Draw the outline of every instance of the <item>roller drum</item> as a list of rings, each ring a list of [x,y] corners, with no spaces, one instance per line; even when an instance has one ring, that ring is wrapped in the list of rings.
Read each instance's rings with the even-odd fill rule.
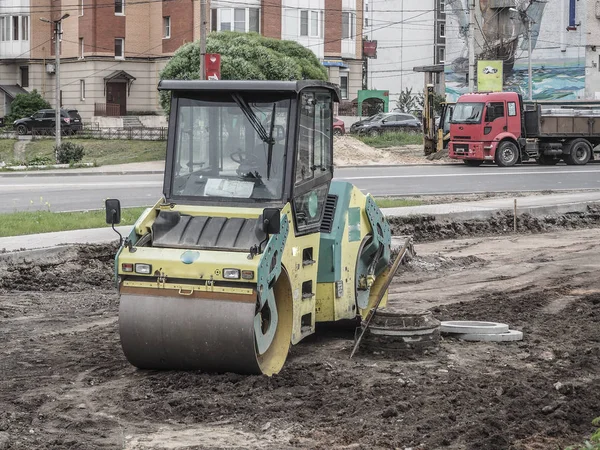
[[[200,298],[122,294],[120,298],[119,323],[121,342],[124,353],[128,360],[138,368],[145,369],[201,370],[207,372],[231,372],[247,374],[258,374],[263,373],[257,358],[253,325],[256,305],[252,302],[228,301]]]

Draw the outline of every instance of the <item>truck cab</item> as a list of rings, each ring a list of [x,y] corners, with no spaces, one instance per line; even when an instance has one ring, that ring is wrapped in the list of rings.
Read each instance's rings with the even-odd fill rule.
[[[485,161],[492,161],[502,165],[514,165],[519,158],[518,143],[522,136],[522,101],[519,95],[513,92],[500,92],[498,93],[484,93],[466,94],[460,97],[453,111],[450,127],[451,140],[449,146],[449,157],[456,159],[462,159],[466,164],[475,166],[480,165]]]

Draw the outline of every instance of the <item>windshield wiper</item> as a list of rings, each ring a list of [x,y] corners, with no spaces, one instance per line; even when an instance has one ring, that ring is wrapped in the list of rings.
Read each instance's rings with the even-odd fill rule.
[[[276,103],[273,104],[273,111],[270,129],[268,134],[260,121],[252,109],[241,95],[237,93],[232,93],[231,95],[233,99],[240,108],[263,142],[268,144],[267,167],[267,179],[269,179],[270,175],[272,155],[272,150],[274,142],[273,135]]]

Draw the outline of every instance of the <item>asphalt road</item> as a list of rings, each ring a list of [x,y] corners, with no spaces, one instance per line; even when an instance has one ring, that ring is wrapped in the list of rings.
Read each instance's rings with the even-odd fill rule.
[[[600,164],[589,164],[581,167],[563,166],[548,167],[533,165],[518,166],[511,168],[500,168],[486,165],[476,168],[459,165],[443,165],[343,168],[335,170],[336,179],[352,182],[365,192],[378,196],[398,196],[444,194],[460,194],[478,192],[517,192],[559,190],[563,191],[589,189],[600,189]],[[73,176],[0,176],[0,212],[7,212],[46,209],[54,211],[67,211],[103,208],[105,198],[120,198],[123,207],[152,205],[160,196],[162,191],[162,175],[127,174],[123,175],[86,175]]]

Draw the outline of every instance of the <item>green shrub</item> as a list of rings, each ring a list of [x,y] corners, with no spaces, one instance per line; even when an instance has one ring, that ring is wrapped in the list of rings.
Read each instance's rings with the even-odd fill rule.
[[[55,145],[54,150],[57,156],[57,162],[61,164],[71,164],[80,162],[83,158],[84,154],[84,147],[81,145],[73,143],[68,141],[61,144],[58,148]]]
[[[54,159],[48,156],[43,156],[37,155],[27,160],[27,165],[35,166],[42,165],[49,165],[54,163]]]
[[[11,104],[11,113],[5,117],[5,127],[11,125],[15,120],[30,116],[31,115],[41,109],[50,109],[50,105],[35,89],[31,92],[26,94],[18,94]]]
[[[571,446],[568,447],[564,450],[600,450],[600,417],[596,417],[592,422],[592,426],[598,427],[595,432],[591,435],[590,439],[581,445]]]

